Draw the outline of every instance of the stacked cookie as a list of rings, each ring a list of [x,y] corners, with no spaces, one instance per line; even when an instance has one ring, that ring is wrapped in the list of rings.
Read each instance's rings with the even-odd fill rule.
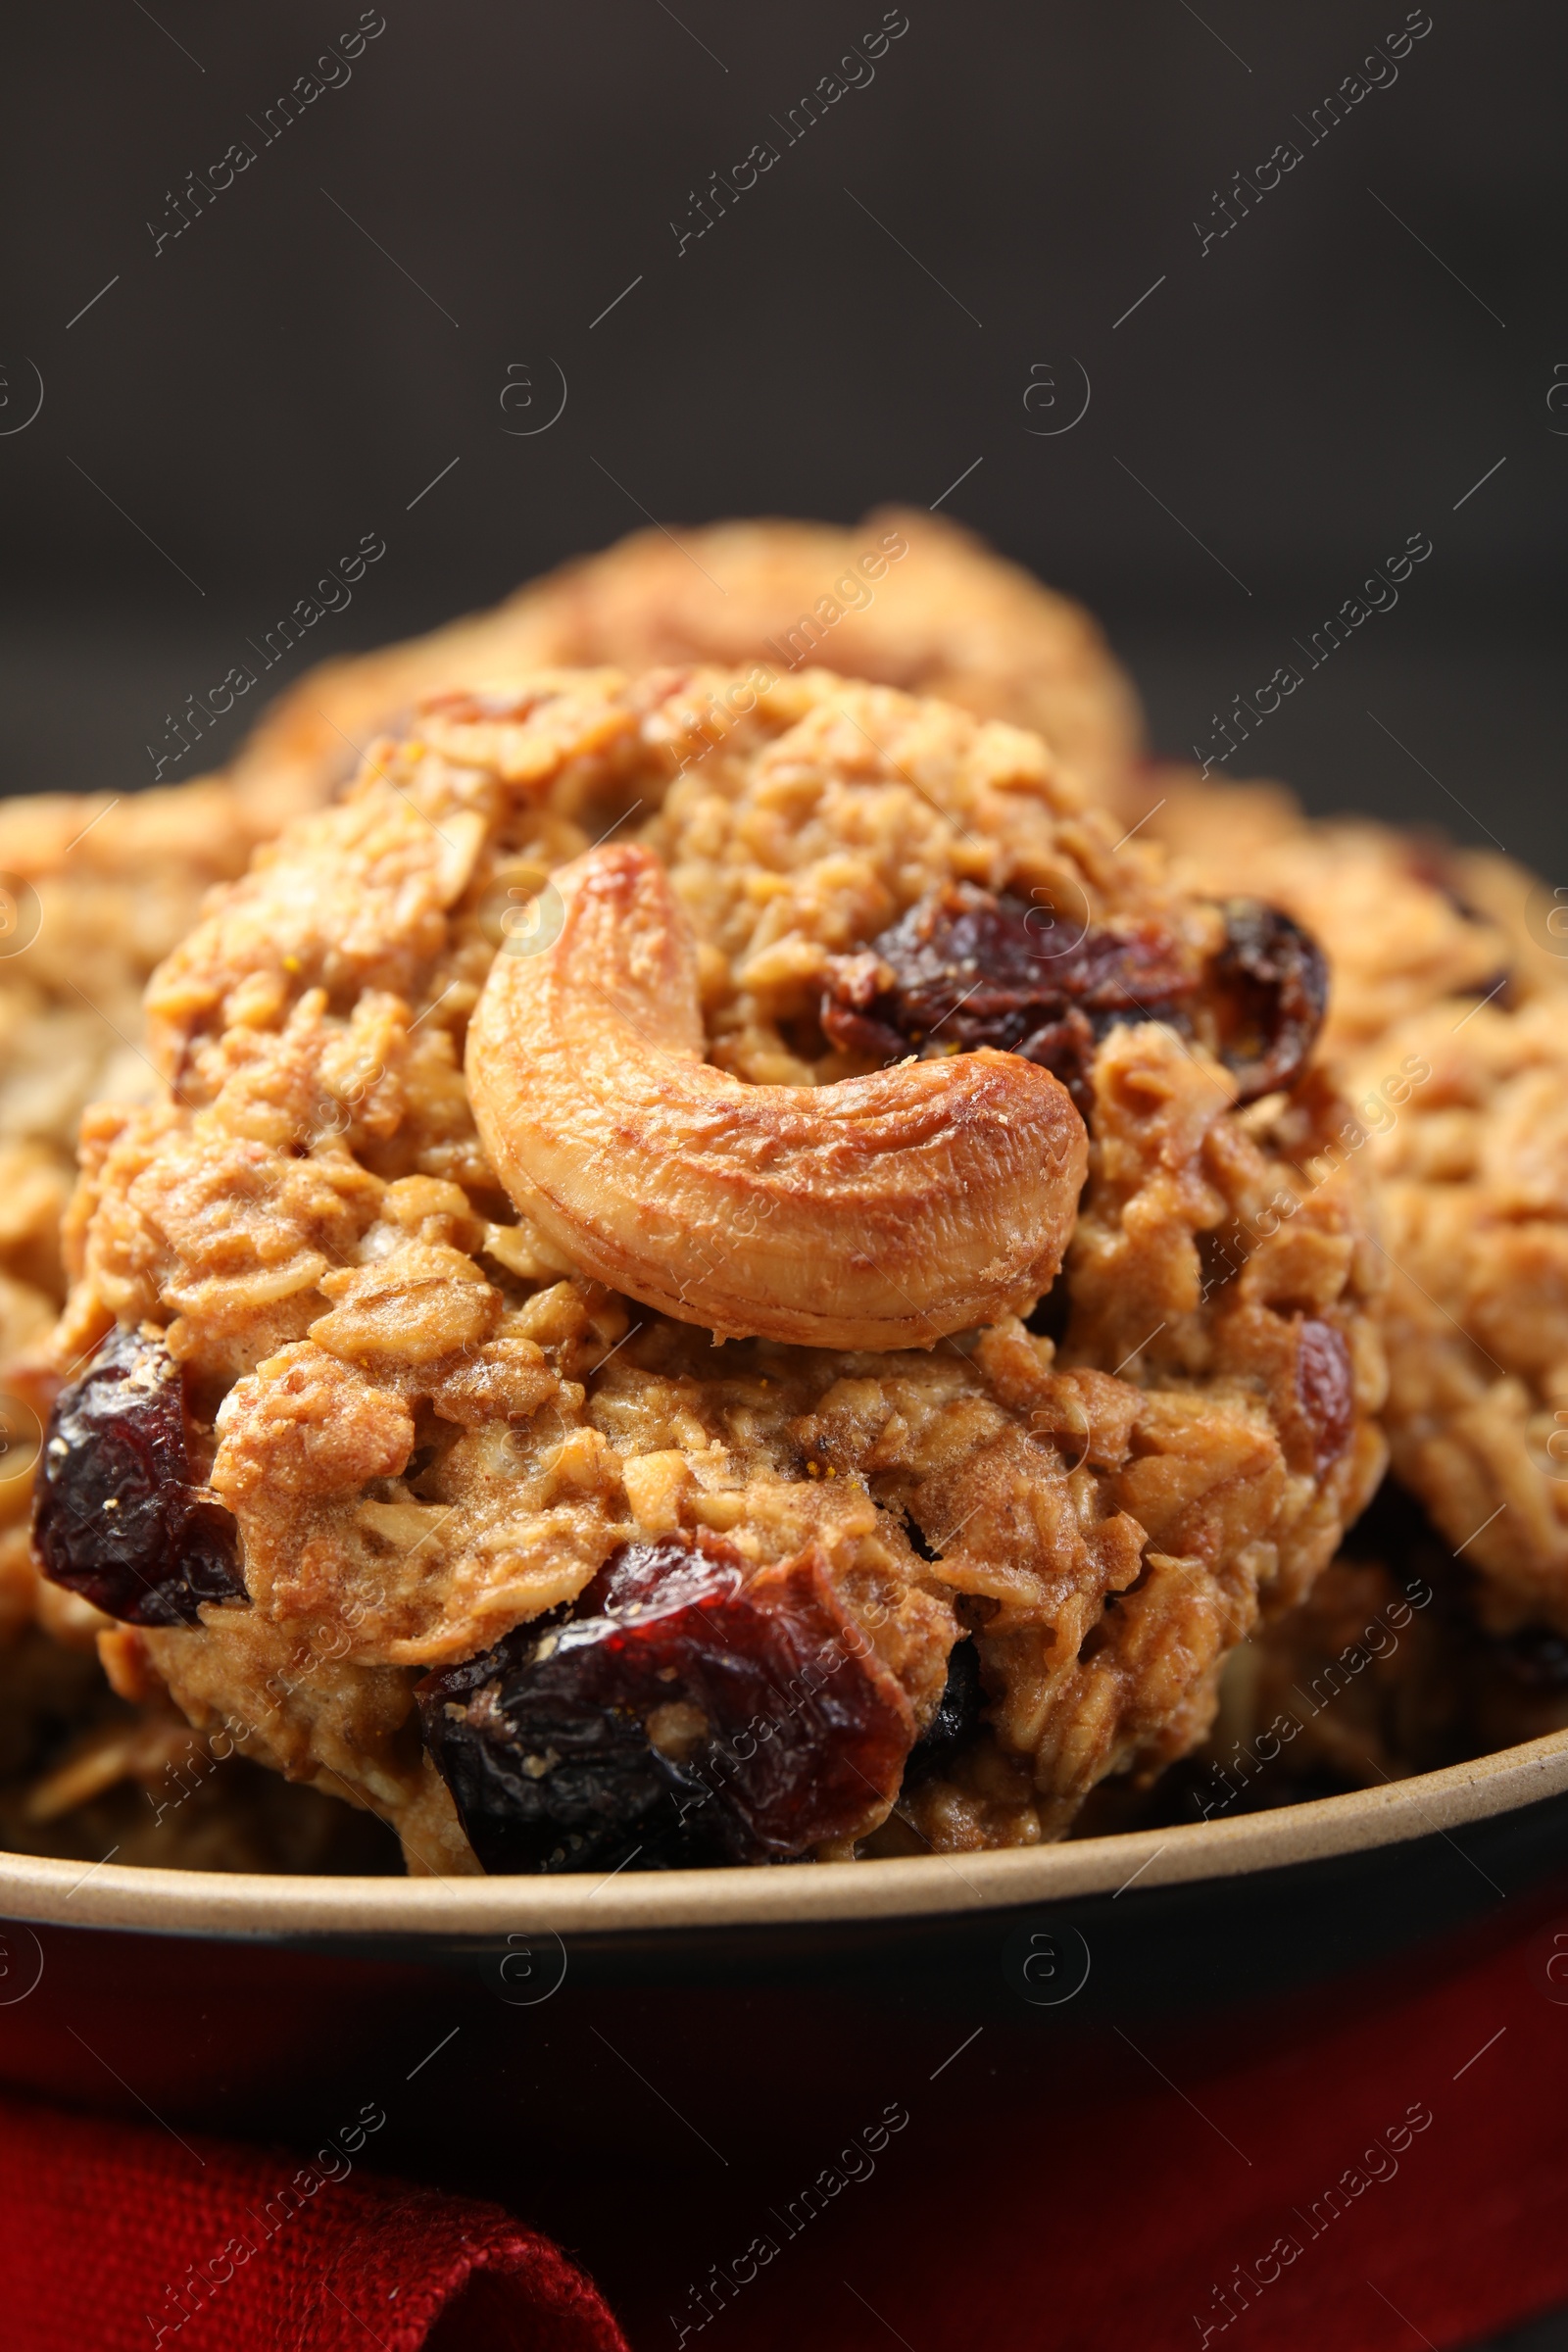
[[[1234,1741],[1273,1659],[1316,1641],[1348,1568],[1329,1566],[1393,1456],[1475,1579],[1458,1605],[1501,1641],[1564,1622],[1553,1415],[1566,1411],[1550,956],[1520,956],[1512,876],[1474,877],[1492,916],[1455,904],[1448,875],[1377,827],[1307,828],[1282,800],[1165,777],[1161,815],[1124,842],[1143,786],[1132,696],[1085,616],[947,528],[888,513],[851,533],[763,524],[630,541],[422,644],[326,669],[278,707],[225,781],[126,802],[31,860],[57,951],[84,922],[75,859],[114,824],[76,1073],[6,1139],[36,1195],[10,1256],[18,1402],[56,1415],[37,1526],[42,1588],[13,1520],[11,1612],[102,1646],[120,1705],[79,1746],[148,1781],[127,1724],[261,1762],[382,1815],[416,1869],[585,1869],[964,1848],[1062,1836],[1221,1733]],[[88,1096],[65,1315],[47,1343],[64,1140]],[[19,956],[13,1071],[70,1007]],[[166,903],[135,930],[128,860],[144,837]],[[200,924],[193,901],[276,832]],[[145,1037],[128,999],[184,930],[152,983]],[[172,849],[163,803],[206,821]]]

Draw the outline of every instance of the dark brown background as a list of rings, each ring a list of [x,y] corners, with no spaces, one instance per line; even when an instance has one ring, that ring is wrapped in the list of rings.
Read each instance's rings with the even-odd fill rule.
[[[1314,147],[1298,123],[1407,13],[1360,0],[1287,11],[1252,0],[954,9],[911,0],[909,30],[707,236],[675,252],[693,189],[733,164],[883,15],[873,2],[762,11],[707,0],[578,0],[573,7],[397,6],[351,71],[268,148],[248,125],[359,13],[288,0],[262,12],[89,0],[68,12],[14,12],[1,40],[8,241],[0,312],[10,419],[46,389],[36,422],[1,440],[4,784],[12,790],[143,781],[167,708],[211,682],[366,529],[385,534],[388,556],[291,661],[372,642],[494,598],[530,572],[637,524],[764,511],[848,517],[887,496],[929,504],[980,457],[946,508],[1097,606],[1143,681],[1162,749],[1185,751],[1235,690],[1250,691],[1413,529],[1436,545],[1394,612],[1373,619],[1282,711],[1256,752],[1322,808],[1358,802],[1553,863],[1564,721],[1551,656],[1560,636],[1568,417],[1561,115],[1568,24],[1542,0],[1485,9],[1443,4],[1397,72]],[[148,220],[241,135],[257,162],[155,258]],[[1294,136],[1303,161],[1228,238],[1199,250],[1218,191]],[[507,436],[555,405],[550,354],[566,373],[566,414],[535,438]],[[1081,397],[1070,354],[1089,371],[1092,405],[1071,432],[1033,437]],[[1056,411],[1023,407],[1035,365],[1056,364]],[[500,407],[509,365],[532,368],[533,411]]]

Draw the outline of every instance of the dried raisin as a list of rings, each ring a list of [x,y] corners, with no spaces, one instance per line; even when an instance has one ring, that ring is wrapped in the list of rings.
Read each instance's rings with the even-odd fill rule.
[[[122,1622],[158,1626],[196,1624],[199,1602],[245,1599],[234,1519],[193,1479],[181,1375],[162,1341],[121,1328],[111,1333],[83,1374],[61,1390],[41,1452],[32,1534],[46,1576]]]

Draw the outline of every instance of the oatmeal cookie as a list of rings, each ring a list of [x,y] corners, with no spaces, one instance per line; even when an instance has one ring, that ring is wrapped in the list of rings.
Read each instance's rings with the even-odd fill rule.
[[[1568,970],[1531,910],[1550,894],[1504,858],[1412,841],[1385,827],[1349,819],[1310,825],[1277,786],[1211,787],[1176,779],[1157,820],[1192,888],[1225,889],[1240,872],[1313,928],[1328,950],[1335,973],[1322,1050],[1351,1107],[1340,1148],[1363,1156],[1374,1178],[1391,1279],[1387,1334],[1391,1380],[1386,1424],[1396,1469],[1446,1539],[1483,1574],[1476,1604],[1481,1623],[1499,1636],[1543,1625],[1568,1633]]]
[[[1447,1000],[1398,1025],[1347,1073],[1359,1094],[1392,1055],[1431,1071],[1403,1112],[1369,1141],[1391,1275],[1387,1332],[1391,1379],[1386,1420],[1394,1464],[1448,1542],[1482,1574],[1476,1606],[1483,1625],[1500,1635],[1543,1624],[1568,1634],[1568,990],[1538,994],[1516,1007]]]
[[[193,927],[210,887],[242,873],[256,842],[295,811],[285,797],[211,778],[131,797],[40,795],[0,803],[0,910],[7,920],[0,957],[0,1631],[19,1629],[39,1604],[26,1537],[29,1481],[24,1466],[34,1399],[30,1379],[10,1369],[37,1351],[66,1295],[59,1227],[74,1181],[77,1128],[84,1105],[105,1096],[124,1102],[162,1090],[142,1046],[141,994],[152,968]]]
[[[1000,717],[1040,732],[1097,798],[1115,804],[1143,748],[1137,694],[1090,615],[951,521],[914,509],[887,508],[852,528],[777,519],[728,521],[671,535],[651,528],[527,584],[493,612],[467,617],[421,639],[318,667],[278,701],[241,754],[236,772],[315,791],[319,799],[352,772],[354,749],[383,729],[403,726],[423,697],[461,685],[514,682],[537,667],[612,663],[631,671],[662,663],[767,662],[784,676],[812,665],[954,702],[984,717]]]
[[[58,1227],[74,1177],[77,1124],[87,1102],[107,1098],[127,1101],[159,1090],[141,1046],[141,993],[154,966],[193,928],[208,889],[242,873],[257,843],[298,811],[284,788],[260,792],[212,777],[133,795],[48,795],[0,803],[0,873],[7,902],[15,906],[0,961],[0,1271],[8,1286],[0,1302],[0,1358],[30,1345],[39,1314],[64,1295]]]
[[[1321,1158],[1339,1108],[1304,1065],[1318,970],[1308,942],[1249,906],[1199,905],[1085,797],[1036,736],[885,688],[754,671],[548,672],[507,695],[438,697],[407,740],[377,744],[347,800],[270,844],[150,984],[148,1049],[168,1081],[162,1101],[93,1110],[66,1239],[74,1285],[52,1350],[68,1386],[46,1457],[45,1558],[122,1622],[103,1643],[119,1690],[172,1699],[245,1752],[397,1822],[416,1868],[571,1868],[853,1853],[869,1837],[959,1847],[1058,1836],[1106,1774],[1151,1775],[1203,1735],[1223,1656],[1260,1616],[1302,1596],[1382,1472],[1377,1281],[1353,1167]],[[1038,1102],[1090,1171],[1064,1269],[1037,1310],[1004,1266],[991,1323],[961,1330],[934,1311],[927,1346],[818,1345],[771,1336],[758,1299],[767,1219],[807,1212],[791,1279],[810,1313],[834,1310],[832,1268],[809,1262],[810,1152],[781,1193],[769,1171],[815,1131],[824,1201],[853,1176],[865,1144],[832,1124],[840,1102],[915,1100],[972,1064],[999,1077],[965,1114],[969,1150]],[[514,961],[539,967],[544,992],[602,988],[625,1062],[625,1104],[570,1198],[534,1128],[505,1183],[484,1144],[467,1084]],[[578,1256],[576,1237],[650,1196],[668,1132],[645,1112],[649,1070],[693,1103],[683,1198],[728,1301],[718,1348],[702,1265],[670,1296],[662,1265],[628,1245],[612,1289]],[[606,877],[654,876],[677,912],[650,934],[635,892],[612,956],[571,912]],[[955,1122],[906,1132],[917,1205]],[[92,1492],[101,1544],[56,1538],[48,1515]],[[897,1265],[917,1305],[946,1279],[936,1241]],[[681,1006],[640,1036],[664,955]]]

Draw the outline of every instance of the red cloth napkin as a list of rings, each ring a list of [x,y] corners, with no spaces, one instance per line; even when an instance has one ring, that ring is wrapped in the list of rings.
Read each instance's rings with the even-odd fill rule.
[[[172,2134],[0,2101],[0,2337],[12,2352],[293,2352],[296,2346],[316,2352],[409,2352],[445,2343],[462,2352],[625,2352],[625,2340],[598,2290],[554,2245],[496,2207],[362,2176],[324,2182],[297,2158],[197,2137],[175,2146]],[[192,2153],[203,2167],[193,2186]]]
[[[1129,2015],[1098,2081],[1064,2080],[1059,2097],[1020,2101],[1010,2086],[1004,2029],[993,2023],[940,2063],[913,2052],[893,2127],[823,2142],[817,2198],[758,2205],[755,2228],[709,2227],[700,2150],[650,2205],[606,2198],[598,2250],[585,2230],[584,2260],[612,2274],[624,2335],[598,2289],[560,2250],[496,2207],[363,2176],[278,2198],[300,2160],[192,2138],[202,2171],[165,2134],[12,2103],[0,2109],[0,2304],[15,2352],[65,2352],[65,2347],[358,2347],[609,2352],[701,2345],[703,2352],[850,2352],[902,2341],[907,2352],[1163,2352],[1163,2347],[1266,2347],[1268,2352],[1446,2352],[1568,2300],[1568,1913],[1445,1980],[1391,2003],[1349,1987],[1288,2048],[1258,2061],[1248,2030],[1185,2067],[1148,2022]]]

